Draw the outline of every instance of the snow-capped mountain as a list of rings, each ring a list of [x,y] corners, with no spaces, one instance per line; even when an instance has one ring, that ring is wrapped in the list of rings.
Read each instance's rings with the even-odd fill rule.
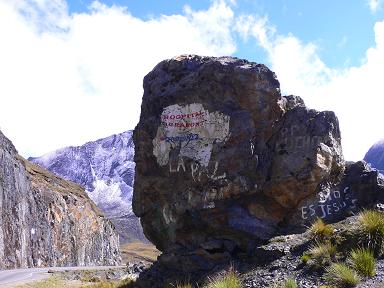
[[[89,196],[115,225],[121,237],[121,242],[137,239],[142,240],[146,239],[144,238],[139,220],[132,212],[132,199],[135,163],[133,159],[134,155],[134,146],[132,136],[133,131],[127,131],[120,134],[110,136],[105,138],[90,142],[78,147],[67,147],[46,154],[40,157],[32,157],[28,159],[42,166],[65,179],[75,182],[84,186]]]
[[[370,163],[371,167],[375,168],[384,174],[384,139],[380,141],[379,141],[372,146],[366,154],[364,158],[366,162]]]

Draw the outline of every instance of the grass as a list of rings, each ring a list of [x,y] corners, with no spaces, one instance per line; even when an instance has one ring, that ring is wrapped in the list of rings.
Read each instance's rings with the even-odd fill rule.
[[[303,264],[307,264],[309,260],[310,261],[311,260],[311,256],[309,254],[305,253],[301,256],[301,260]]]
[[[371,249],[375,254],[379,255],[383,253],[384,233],[384,213],[374,210],[365,210],[359,214],[358,219],[358,228],[360,236],[360,239],[363,245]]]
[[[53,275],[46,279],[25,284],[17,286],[17,288],[127,288],[131,287],[135,283],[133,279],[118,280],[114,281],[110,280],[109,281],[90,277],[86,283],[82,280],[68,280],[60,276]]]
[[[324,277],[325,278],[327,282],[341,288],[346,287],[353,287],[357,285],[360,281],[360,278],[356,272],[352,269],[347,266],[348,265],[338,263],[334,263],[329,267],[327,268]]]
[[[85,285],[81,286],[81,288],[123,288],[130,287],[130,286],[134,281],[130,279],[125,279],[127,280],[115,281],[107,281],[103,280],[95,284]]]
[[[80,283],[78,286],[73,283],[67,283],[65,280],[58,276],[52,276],[48,278],[40,281],[36,281],[26,284],[17,286],[17,288],[67,288],[80,287]]]
[[[374,276],[376,274],[375,267],[375,262],[374,253],[371,251],[367,249],[363,248],[358,248],[360,249],[355,249],[351,251],[350,256],[348,259],[348,261],[352,266],[359,274],[363,276],[370,277]]]
[[[318,268],[321,268],[330,264],[331,262],[335,257],[337,250],[336,251],[336,246],[328,242],[329,243],[317,243],[310,247],[308,251],[303,255],[301,260],[304,262],[305,260],[309,263],[309,259],[313,261],[312,265]]]
[[[208,283],[204,288],[242,288],[243,286],[241,281],[237,273],[232,269],[229,270],[225,275],[211,279]]]
[[[192,288],[194,287],[190,284],[188,283],[186,284],[178,284],[177,283],[176,288]]]
[[[323,240],[328,239],[333,235],[334,231],[333,225],[327,224],[321,219],[319,217],[311,226],[309,229],[310,232],[315,240]]]
[[[287,288],[297,288],[298,286],[295,280],[296,279],[290,278],[288,279],[284,282],[282,287]]]
[[[291,278],[289,278],[284,281],[273,284],[269,287],[274,288],[297,288],[298,286],[295,279]]]
[[[131,242],[133,243],[128,243],[120,245],[120,249],[122,256],[123,263],[132,262],[142,261],[142,260],[150,262],[154,262],[160,254],[161,252],[153,245],[140,242]]]
[[[312,259],[315,258],[328,257],[333,258],[335,255],[337,251],[336,248],[336,246],[330,243],[316,243],[315,245],[311,246],[307,253]]]

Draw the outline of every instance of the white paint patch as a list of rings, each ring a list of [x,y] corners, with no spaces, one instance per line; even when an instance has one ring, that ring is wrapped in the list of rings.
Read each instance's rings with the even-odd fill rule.
[[[203,105],[199,103],[193,103],[185,106],[181,106],[177,104],[165,107],[161,115],[161,124],[158,128],[156,137],[153,140],[153,153],[156,157],[159,165],[164,166],[168,164],[170,151],[173,149],[180,149],[179,154],[180,157],[186,157],[195,160],[202,166],[207,167],[209,163],[214,143],[223,143],[229,138],[229,127],[230,117],[220,112],[210,112],[204,109]]]

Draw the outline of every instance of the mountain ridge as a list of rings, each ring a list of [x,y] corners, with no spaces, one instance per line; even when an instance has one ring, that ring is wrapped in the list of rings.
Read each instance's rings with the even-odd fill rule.
[[[119,264],[121,260],[119,248],[119,237],[113,225],[101,212],[87,195],[81,186],[58,177],[21,157],[10,140],[3,135],[0,130],[0,268],[8,269],[15,268],[61,266],[80,266],[113,265]]]
[[[38,157],[30,157],[29,160],[45,168],[59,176],[84,186],[89,196],[114,224],[121,238],[122,243],[130,242],[135,240],[146,241],[138,218],[133,214],[131,205],[132,201],[133,184],[135,164],[133,160],[134,154],[134,147],[132,139],[132,130],[128,130],[121,133],[113,135],[93,141],[89,141],[83,145],[64,147],[50,152]]]
[[[364,160],[370,164],[372,168],[373,168],[377,169],[380,173],[384,174],[384,139],[381,139],[372,145],[365,155]]]

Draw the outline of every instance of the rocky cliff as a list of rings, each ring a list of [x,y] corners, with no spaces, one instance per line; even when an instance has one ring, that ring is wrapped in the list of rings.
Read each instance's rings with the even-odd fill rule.
[[[160,62],[144,79],[144,91],[140,121],[134,132],[136,170],[133,208],[136,215],[140,217],[146,236],[164,253],[161,257],[162,262],[184,270],[210,269],[215,261],[226,261],[235,255],[251,255],[258,245],[276,235],[291,232],[300,232],[316,218],[323,218],[328,222],[337,221],[364,207],[372,207],[381,203],[384,194],[383,179],[363,161],[346,166],[343,159],[338,121],[334,113],[329,111],[320,112],[307,108],[301,98],[296,96],[282,96],[277,78],[266,66],[235,58],[225,57],[218,58],[187,55]]]
[[[62,179],[36,165],[31,163],[19,156],[13,144],[0,132],[0,268],[7,268],[53,266],[102,265],[114,265],[120,263],[119,238],[111,222],[107,220],[79,185]]]
[[[384,173],[384,140],[381,140],[374,144],[368,151],[365,155],[364,160],[369,163],[372,167],[378,170],[382,173]]]
[[[136,240],[147,241],[143,235],[139,219],[132,213],[132,201],[134,170],[135,164],[133,160],[134,154],[134,148],[132,136],[132,131],[127,131],[122,133],[94,141],[91,141],[83,145],[75,147],[67,147],[51,152],[39,157],[32,157],[27,159],[38,164],[59,176],[84,186],[88,195],[105,214],[107,218],[111,220],[120,236],[120,240],[122,243]]]

